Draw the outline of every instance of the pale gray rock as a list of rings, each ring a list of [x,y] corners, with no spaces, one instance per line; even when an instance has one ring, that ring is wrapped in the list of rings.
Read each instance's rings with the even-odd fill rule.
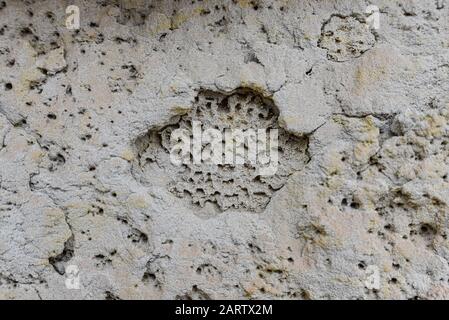
[[[378,1],[380,28],[374,29],[366,25],[368,1],[274,1],[270,0],[200,1],[72,1],[80,10],[80,30],[67,29],[64,1],[28,1],[0,0],[0,299],[449,299],[448,189],[449,185],[449,3],[444,0],[404,1]],[[148,165],[141,160],[165,151],[159,146],[154,154],[142,140],[150,132],[157,133],[190,117],[203,91],[223,98],[244,91],[244,98],[258,97],[276,108],[273,126],[283,131],[283,137],[299,140],[300,149],[285,148],[282,177],[265,185],[263,199],[245,197],[245,183],[250,190],[254,186],[244,170],[229,168],[231,177],[241,177],[236,200],[225,198],[235,193],[219,184],[213,184],[205,197],[199,189],[201,181],[174,174],[162,157]],[[182,198],[171,188],[180,178],[186,184],[177,191],[191,190]],[[204,113],[202,121],[223,125],[214,114]],[[252,127],[263,126],[264,114],[250,121]],[[220,173],[214,181],[222,183],[227,175]]]

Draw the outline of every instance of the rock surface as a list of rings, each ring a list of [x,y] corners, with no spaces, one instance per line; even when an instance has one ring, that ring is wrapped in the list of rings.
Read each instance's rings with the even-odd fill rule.
[[[275,1],[265,0],[195,1],[73,1],[80,9],[80,30],[69,30],[65,24],[67,16],[63,2],[0,0],[0,298],[5,299],[267,299],[449,299],[449,178],[449,4],[448,0],[376,1],[380,19],[378,30],[366,24],[367,1]],[[197,189],[201,182],[182,175],[184,186],[194,196],[178,197],[170,188],[178,177],[153,160],[150,170],[142,160],[142,137],[160,130],[195,109],[197,99],[205,91],[226,97],[240,90],[270,101],[279,112],[275,125],[300,144],[299,150],[285,149],[289,170],[266,191],[262,200],[243,195],[246,182],[253,189],[255,182],[243,179],[237,200],[225,199],[228,191],[214,185],[206,197]],[[69,266],[77,266],[80,288],[67,288]],[[246,175],[231,168],[230,176]],[[379,285],[371,285],[372,276],[378,276]],[[222,184],[225,174],[217,175]]]

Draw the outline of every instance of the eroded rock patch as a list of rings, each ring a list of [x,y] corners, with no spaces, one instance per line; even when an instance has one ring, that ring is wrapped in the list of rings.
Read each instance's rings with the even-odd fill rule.
[[[326,21],[322,28],[321,36],[318,43],[319,47],[327,50],[328,59],[338,62],[342,62],[347,61],[353,58],[357,58],[370,49],[375,45],[376,41],[375,35],[371,31],[366,23],[352,16],[346,17],[334,15],[327,21]]]
[[[266,207],[274,193],[283,187],[288,177],[296,171],[300,170],[308,160],[307,149],[308,141],[307,137],[298,137],[288,133],[278,125],[279,112],[272,102],[251,91],[239,90],[230,94],[224,94],[208,91],[204,91],[199,93],[190,112],[174,119],[172,123],[159,130],[150,130],[147,134],[136,141],[138,152],[138,165],[143,175],[149,177],[156,174],[161,169],[170,177],[169,190],[178,197],[189,197],[192,203],[204,207],[206,203],[215,203],[222,211],[232,208],[260,212]],[[235,152],[239,143],[243,143],[243,150],[245,150],[245,162],[241,164],[217,164],[205,162],[184,164],[177,166],[170,161],[170,153],[175,143],[170,139],[172,132],[180,128],[186,130],[192,136],[192,122],[200,123],[203,131],[212,128],[223,132],[223,145],[225,145],[225,131],[238,129],[248,132],[248,130],[277,130],[278,134],[278,164],[274,174],[266,175],[260,174],[262,163],[252,163],[248,161],[249,144],[252,137],[243,141],[234,140]],[[267,134],[266,141],[269,146],[264,150],[258,146],[257,156],[270,156],[269,150],[272,146],[271,136]],[[201,144],[202,155],[210,147],[210,143],[205,142],[204,135]],[[192,158],[192,151],[187,156]],[[222,159],[226,156],[223,150]]]

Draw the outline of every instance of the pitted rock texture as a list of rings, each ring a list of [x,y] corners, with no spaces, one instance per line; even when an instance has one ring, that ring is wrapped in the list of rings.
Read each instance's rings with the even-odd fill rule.
[[[66,2],[53,0],[34,1],[0,0],[0,299],[445,299],[449,298],[448,182],[449,100],[449,4],[447,0],[376,0],[381,21],[376,31],[365,24],[368,1],[269,0],[199,1],[72,1],[80,10],[80,30],[66,29]],[[156,144],[151,152],[149,132],[157,136],[170,128],[182,126],[201,109],[208,94],[212,95],[211,109],[224,99],[246,102],[258,96],[257,109],[263,117],[235,117],[255,127],[268,125],[278,129],[285,142],[278,175],[258,183],[249,168],[231,168],[229,178],[239,174],[239,183],[225,189],[225,167],[213,177],[218,184],[206,184],[202,195],[198,188],[210,171],[201,165],[198,180],[190,181],[187,172],[177,172],[166,159],[166,144]],[[202,122],[222,127],[222,113],[203,110]],[[265,192],[259,199],[244,195],[243,188],[255,194],[255,185]],[[369,285],[373,270],[378,270],[379,287]],[[78,289],[67,287],[75,276],[79,281]],[[238,196],[225,201],[232,187]]]
[[[187,194],[194,203],[204,207],[206,202],[215,203],[221,211],[231,208],[262,212],[275,192],[283,187],[289,176],[303,167],[308,160],[307,151],[308,137],[297,137],[288,133],[278,125],[279,112],[272,102],[250,91],[241,90],[228,95],[211,92],[202,92],[196,97],[191,111],[173,120],[174,124],[168,125],[160,130],[152,130],[146,135],[137,139],[138,157],[137,166],[142,169],[138,174],[142,174],[147,184],[151,184],[151,179],[154,175],[169,174],[173,180],[168,187],[176,196],[183,197]],[[171,158],[171,152],[179,141],[170,140],[175,131],[184,130],[184,134],[189,140],[188,152],[182,156],[187,161],[178,165],[174,164]],[[200,152],[203,156],[201,163],[194,163],[192,126],[196,122],[202,135]],[[221,134],[219,143],[221,152],[216,162],[209,158],[214,156],[214,148],[211,144],[213,138],[207,135],[209,128]],[[226,150],[233,158],[226,162]],[[254,152],[255,161],[251,161],[249,152]],[[236,157],[241,157],[243,163],[237,162]],[[260,171],[261,167],[267,169],[266,173]],[[275,138],[270,137],[274,129]],[[161,172],[158,168],[163,168],[165,172]],[[258,131],[263,130],[262,137]],[[272,153],[276,153],[275,159]]]
[[[365,52],[373,47],[376,41],[375,37],[364,19],[356,16],[342,17],[334,15],[323,26],[322,31],[322,35],[319,41],[319,47],[326,49],[328,53],[328,57],[332,60],[340,62],[346,61],[360,56]]]

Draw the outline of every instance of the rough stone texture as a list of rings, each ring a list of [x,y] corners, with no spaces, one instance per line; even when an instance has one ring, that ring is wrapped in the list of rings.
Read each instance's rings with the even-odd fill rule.
[[[172,120],[173,124],[166,126],[160,130],[152,130],[147,134],[137,139],[136,143],[138,160],[135,164],[134,171],[135,176],[140,176],[143,183],[149,185],[154,184],[154,176],[169,175],[172,181],[167,184],[170,191],[180,197],[190,196],[193,203],[203,207],[209,204],[215,204],[221,212],[231,208],[262,212],[275,192],[284,186],[289,176],[302,169],[309,158],[307,154],[307,137],[299,138],[278,127],[279,112],[272,103],[250,92],[237,92],[226,95],[209,92],[201,92],[195,100],[191,111],[185,115],[179,116]],[[174,133],[178,132],[188,139],[187,143],[190,148],[195,138],[192,127],[196,124],[203,134],[202,145],[202,163],[195,163],[192,148],[184,154],[175,145],[182,142],[172,138]],[[215,151],[211,145],[215,139],[219,140],[220,150]],[[209,215],[215,212],[214,207],[209,206],[204,213]],[[266,161],[249,161],[250,153],[257,159]],[[222,136],[218,137],[209,129],[217,130]],[[274,152],[278,154],[270,161],[270,154]],[[272,134],[276,134],[276,140],[271,139]],[[261,129],[263,134],[258,134]]]
[[[132,299],[210,299],[227,298],[324,299],[449,299],[448,197],[449,191],[449,4],[447,0],[394,1],[379,0],[380,28],[375,31],[364,26],[366,1],[256,1],[73,1],[81,10],[81,27],[79,31],[65,29],[65,2],[2,0],[0,4],[0,239],[0,299]],[[145,171],[138,142],[150,132],[156,132],[195,109],[195,99],[202,91],[227,96],[239,89],[270,100],[280,113],[274,124],[302,143],[298,157],[286,154],[296,169],[286,175],[281,187],[258,205],[249,198],[244,206],[201,207],[187,198],[179,198],[169,190],[176,176],[167,171]],[[69,265],[79,266],[81,289],[67,290],[65,268]],[[365,282],[369,265],[379,268],[380,289],[369,289]]]

